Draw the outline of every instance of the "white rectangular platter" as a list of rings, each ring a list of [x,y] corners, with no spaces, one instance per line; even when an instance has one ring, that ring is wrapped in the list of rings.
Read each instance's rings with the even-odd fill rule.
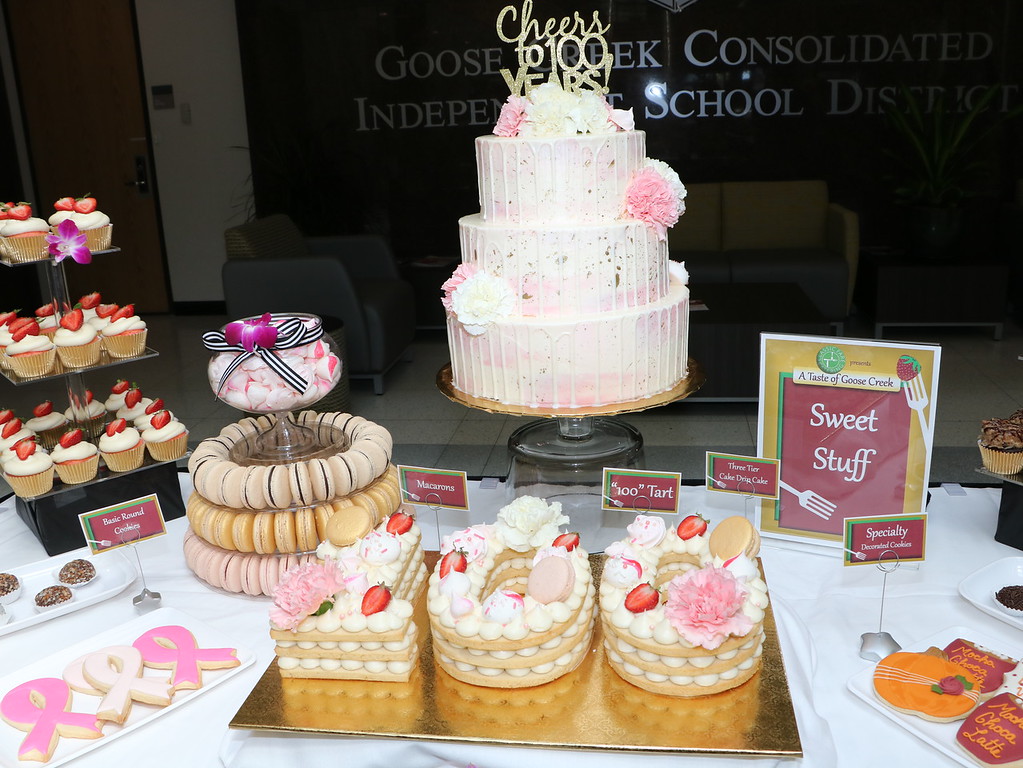
[[[850,691],[870,706],[920,739],[926,744],[965,766],[976,768],[977,763],[956,744],[956,735],[962,722],[939,723],[896,711],[882,704],[875,694],[873,688],[874,664],[849,678],[847,685]],[[1013,638],[1009,631],[1004,637],[985,634],[966,627],[952,626],[932,636],[906,646],[903,650],[911,652],[921,652],[931,647],[943,648],[958,638],[964,639],[1002,655],[1017,659],[1023,657],[1023,647],[1020,636]]]
[[[75,589],[73,599],[65,605],[40,612],[35,609],[34,598],[37,593],[46,587],[58,584],[57,573],[65,563],[78,558],[72,555],[59,556],[29,564],[6,571],[18,577],[21,583],[21,591],[17,600],[3,607],[8,615],[6,623],[0,618],[0,636],[76,611],[119,594],[135,580],[137,573],[136,568],[120,550],[91,557],[79,558],[89,560],[96,568],[97,576],[91,583]]]
[[[1009,612],[996,601],[994,595],[1002,587],[1014,585],[1023,585],[1023,557],[1007,557],[984,566],[962,580],[958,588],[961,596],[980,610],[1011,625],[1017,629],[1023,630],[1023,614]]]
[[[229,679],[253,663],[256,656],[251,650],[240,648],[221,632],[176,609],[162,608],[96,635],[0,679],[0,699],[17,686],[34,679],[51,677],[60,678],[66,666],[83,655],[116,645],[130,645],[147,630],[168,625],[179,625],[191,631],[199,648],[235,648],[240,664],[232,669],[203,670],[201,688],[175,691],[170,706],[162,707],[135,702],[124,725],[104,723],[102,737],[94,739],[61,738],[46,766],[58,766],[149,724],[169,712],[187,704],[213,687]],[[18,750],[26,734],[0,719],[0,765],[4,768],[24,767],[26,763],[18,759]],[[101,698],[73,691],[71,711],[93,714],[97,711]],[[170,670],[145,668],[143,678],[169,678]]]

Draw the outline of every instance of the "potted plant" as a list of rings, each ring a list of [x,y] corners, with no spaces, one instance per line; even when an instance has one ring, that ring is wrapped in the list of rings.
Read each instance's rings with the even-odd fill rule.
[[[974,193],[971,187],[974,180],[987,163],[982,153],[983,142],[997,126],[1023,111],[1021,105],[990,120],[982,118],[1001,89],[998,85],[989,86],[968,108],[959,101],[949,102],[944,91],[938,94],[928,111],[916,92],[903,84],[900,88],[901,102],[891,104],[884,110],[888,122],[899,139],[896,146],[886,148],[885,153],[895,163],[896,173],[894,195],[897,202],[908,207],[909,244],[916,255],[934,258],[945,258],[951,255],[962,228],[962,203]]]

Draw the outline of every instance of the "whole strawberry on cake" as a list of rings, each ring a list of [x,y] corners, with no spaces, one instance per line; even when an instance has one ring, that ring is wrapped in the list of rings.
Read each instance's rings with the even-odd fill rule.
[[[708,534],[707,522],[697,515],[688,516],[676,528],[667,528],[662,517],[639,515],[628,528],[628,536],[608,547],[600,588],[600,608],[606,655],[611,666],[621,678],[645,690],[671,696],[699,696],[733,689],[753,677],[760,668],[764,637],[763,624],[768,601],[767,588],[755,559],[760,547],[759,534],[744,517],[727,517]]]
[[[563,534],[558,527],[569,522],[558,502],[550,503],[536,497],[522,496],[499,511],[495,525],[476,525],[443,538],[441,558],[429,581],[428,603],[435,657],[441,669],[460,681],[488,687],[519,688],[548,683],[576,669],[589,649],[595,613],[595,592],[588,555],[575,534]]]

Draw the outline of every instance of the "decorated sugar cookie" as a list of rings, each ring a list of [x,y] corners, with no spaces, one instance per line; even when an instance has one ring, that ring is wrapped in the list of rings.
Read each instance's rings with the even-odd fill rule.
[[[72,689],[88,693],[97,692],[102,697],[95,716],[99,719],[123,724],[131,712],[133,702],[137,701],[158,706],[169,706],[174,691],[167,678],[143,678],[143,660],[140,651],[132,646],[111,646],[79,658],[65,668],[64,677]]]
[[[1016,768],[1023,765],[1023,709],[1020,705],[1020,699],[1008,693],[1000,693],[973,710],[959,728],[956,737],[957,744],[982,766],[1009,766]]]
[[[958,638],[944,648],[944,652],[949,660],[964,667],[972,673],[979,680],[981,698],[987,698],[993,695],[1002,685],[1005,675],[1013,671],[1017,662],[974,644],[962,638]]]
[[[145,666],[153,668],[173,670],[171,684],[174,690],[200,688],[202,684],[202,670],[231,668],[240,665],[235,648],[199,648],[193,635],[187,628],[177,625],[169,625],[151,629],[139,637],[132,645],[141,653]]]
[[[947,660],[939,654],[899,652],[882,659],[875,668],[873,686],[876,694],[883,703],[895,710],[937,722],[949,722],[963,718],[976,706],[980,693],[980,684],[976,677],[965,668]]]
[[[61,738],[95,739],[102,736],[101,724],[94,715],[71,711],[72,693],[67,683],[60,678],[41,678],[26,682],[9,691],[0,702],[0,714],[5,722],[17,729],[28,732],[18,750],[18,759],[45,762],[50,759]]]

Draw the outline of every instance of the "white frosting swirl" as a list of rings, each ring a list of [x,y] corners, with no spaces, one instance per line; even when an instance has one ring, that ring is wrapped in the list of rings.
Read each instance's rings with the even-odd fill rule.
[[[87,323],[84,323],[76,332],[63,327],[58,328],[53,338],[54,343],[58,346],[82,346],[88,344],[97,338],[97,330]]]
[[[128,426],[122,431],[111,436],[105,430],[101,435],[99,441],[99,450],[108,453],[116,453],[132,449],[139,444],[141,437],[138,431],[133,427]]]

